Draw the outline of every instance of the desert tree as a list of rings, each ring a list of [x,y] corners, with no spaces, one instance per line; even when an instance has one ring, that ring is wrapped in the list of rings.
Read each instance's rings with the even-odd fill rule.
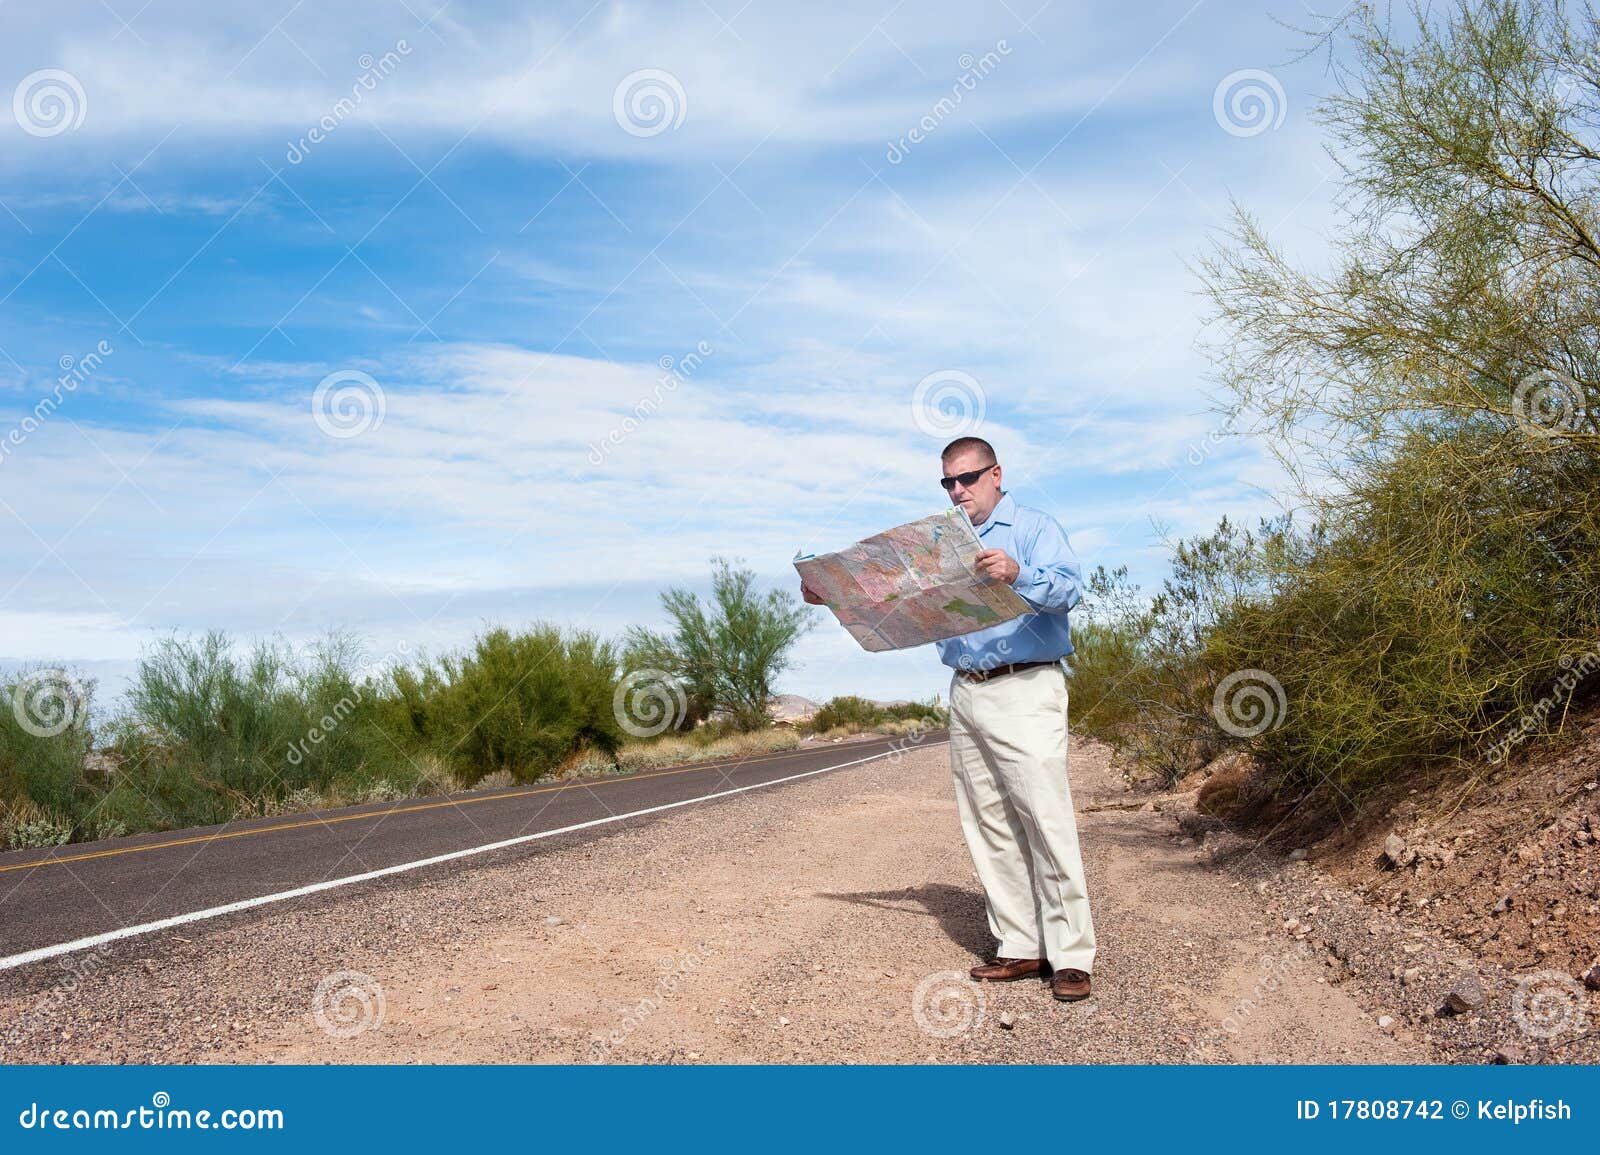
[[[692,725],[716,710],[725,713],[738,730],[754,730],[770,723],[768,705],[776,680],[790,663],[793,647],[813,622],[808,609],[784,589],[759,590],[755,572],[719,556],[713,560],[710,602],[704,602],[696,592],[680,587],[669,588],[660,597],[671,626],[662,633],[635,626],[627,634],[623,662],[626,676],[648,670],[674,680],[684,695],[683,725]]]

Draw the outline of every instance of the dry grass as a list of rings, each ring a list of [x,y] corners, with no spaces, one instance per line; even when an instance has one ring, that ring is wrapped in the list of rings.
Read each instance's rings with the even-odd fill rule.
[[[719,759],[746,757],[799,748],[801,737],[792,730],[771,729],[730,735],[708,742],[685,735],[673,735],[625,746],[620,751],[617,762],[613,763],[597,751],[586,752],[562,768],[560,777],[579,776],[617,772],[619,766],[624,773]]]

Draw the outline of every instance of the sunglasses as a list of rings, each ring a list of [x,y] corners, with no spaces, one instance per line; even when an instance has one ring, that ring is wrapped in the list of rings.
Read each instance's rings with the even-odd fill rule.
[[[958,482],[965,488],[970,488],[985,474],[996,467],[995,463],[982,468],[957,475],[941,477],[940,484],[947,491],[952,491]]]

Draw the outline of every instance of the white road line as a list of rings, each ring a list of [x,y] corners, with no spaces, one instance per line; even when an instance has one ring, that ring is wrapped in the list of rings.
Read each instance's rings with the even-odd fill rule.
[[[477,846],[418,860],[157,920],[0,958],[0,971],[125,939],[354,884],[598,826],[755,790],[873,761],[900,752],[892,748],[864,758],[763,782]]]

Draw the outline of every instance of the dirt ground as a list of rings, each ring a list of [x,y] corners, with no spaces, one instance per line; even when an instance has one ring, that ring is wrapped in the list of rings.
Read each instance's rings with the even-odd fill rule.
[[[1245,1062],[1482,1061],[1500,1047],[1526,1043],[1510,1016],[1508,977],[1486,973],[1487,1006],[1470,1016],[1438,1019],[1428,1009],[1474,962],[1441,939],[1369,906],[1310,864],[1192,845],[1175,820],[1186,801],[1129,793],[1102,746],[1077,742],[1070,767],[1100,945],[1091,1000],[1060,1005],[1039,981],[977,986],[964,972],[991,951],[980,890],[959,831],[945,746],[930,747],[786,786],[673,812],[640,826],[413,875],[118,944],[104,952],[0,975],[0,1057],[10,1062]],[[1401,986],[1390,974],[1399,962],[1429,970]]]
[[[1510,986],[1506,997],[1519,1035],[1486,1052],[1499,1061],[1594,1061],[1600,1054],[1600,1036],[1594,1031],[1600,987],[1600,709],[1575,710],[1553,742],[1529,743],[1507,762],[1419,768],[1404,781],[1364,795],[1358,809],[1338,790],[1326,787],[1296,800],[1275,795],[1268,776],[1244,754],[1228,754],[1179,782],[1189,805],[1176,816],[1190,836],[1205,839],[1212,852],[1247,844],[1258,854],[1281,854],[1298,845],[1315,873],[1336,883],[1339,894],[1359,897],[1367,910],[1386,916],[1385,924],[1441,944],[1447,952],[1470,960],[1475,974]],[[1434,1024],[1461,1046],[1471,1034],[1484,1046],[1493,1043],[1479,1017],[1446,1023],[1436,1015]],[[1390,965],[1390,977],[1406,985],[1420,960],[1400,957]],[[1258,842],[1264,837],[1277,849],[1268,853]]]
[[[1569,741],[1554,748],[1535,748],[1506,766],[1476,775],[1458,775],[1398,798],[1368,819],[1327,840],[1320,855],[1341,880],[1360,890],[1372,902],[1448,935],[1482,958],[1516,971],[1553,970],[1579,980],[1593,970],[1591,982],[1600,981],[1600,715],[1591,713],[1573,726]],[[1393,834],[1404,844],[1399,864],[1386,859],[1382,845]]]

